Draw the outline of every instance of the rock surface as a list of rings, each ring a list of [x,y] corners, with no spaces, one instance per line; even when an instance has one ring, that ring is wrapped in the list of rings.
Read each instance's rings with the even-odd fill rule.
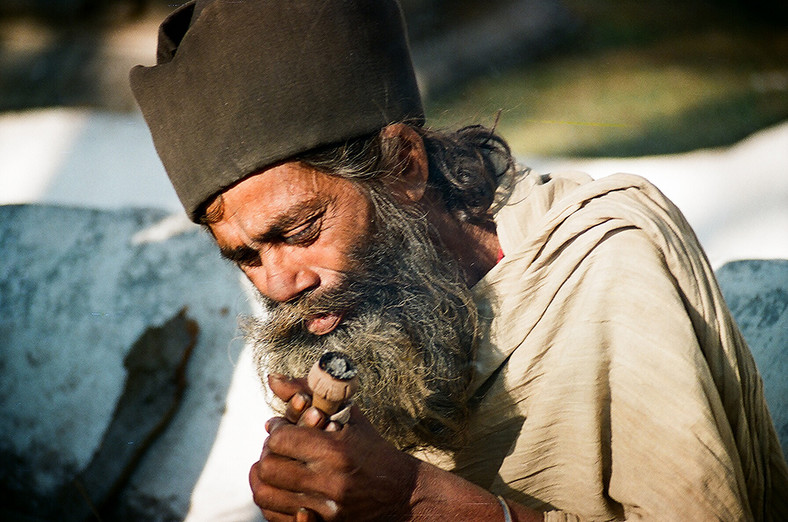
[[[211,239],[194,225],[160,211],[144,210],[99,211],[48,206],[0,206],[0,373],[0,516],[44,516],[51,511],[50,499],[104,451],[103,461],[129,461],[127,482],[114,503],[114,519],[143,520],[182,520],[188,510],[191,492],[203,468],[218,428],[235,359],[243,346],[237,339],[235,315],[249,311],[236,270],[219,258]],[[155,350],[157,339],[169,337],[167,328],[200,330],[185,372],[184,394],[179,409],[136,463],[129,452],[100,446],[111,434],[115,444],[156,415],[143,408],[132,408],[120,430],[109,430],[117,406],[131,395],[156,397],[149,388],[123,393],[127,375],[123,364],[134,344],[146,343],[148,368],[139,369],[140,361],[127,363],[137,365],[137,371],[156,371],[156,363],[178,365],[180,361],[167,361]],[[144,442],[133,438],[124,442],[130,446]],[[134,410],[144,417],[134,419]]]
[[[717,271],[718,281],[730,309],[751,349],[764,383],[764,391],[781,443],[784,455],[788,456],[788,260],[745,260],[728,263]]]

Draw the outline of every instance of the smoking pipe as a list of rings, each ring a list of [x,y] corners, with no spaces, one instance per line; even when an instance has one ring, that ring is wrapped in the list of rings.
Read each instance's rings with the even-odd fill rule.
[[[358,388],[357,369],[356,365],[347,355],[334,351],[323,354],[312,367],[307,378],[308,385],[313,392],[312,405],[330,416],[334,414],[345,405]]]

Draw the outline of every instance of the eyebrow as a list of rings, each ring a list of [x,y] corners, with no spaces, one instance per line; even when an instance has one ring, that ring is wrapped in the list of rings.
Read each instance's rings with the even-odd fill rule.
[[[252,238],[252,243],[268,243],[280,239],[283,234],[298,225],[312,218],[326,209],[329,203],[328,198],[316,196],[310,199],[295,204],[271,219],[269,224],[263,231]],[[236,247],[220,247],[220,255],[227,260],[238,263],[257,258],[258,254],[257,250],[248,245],[243,245]]]

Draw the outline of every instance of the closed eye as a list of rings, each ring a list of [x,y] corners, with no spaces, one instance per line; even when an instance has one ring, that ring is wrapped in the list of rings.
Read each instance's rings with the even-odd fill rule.
[[[239,268],[250,267],[256,267],[261,265],[260,253],[254,249],[246,246],[230,249],[221,249],[221,255],[226,259],[236,264]]]
[[[281,239],[286,245],[307,246],[315,242],[321,233],[323,213],[321,212],[297,227],[282,235]]]

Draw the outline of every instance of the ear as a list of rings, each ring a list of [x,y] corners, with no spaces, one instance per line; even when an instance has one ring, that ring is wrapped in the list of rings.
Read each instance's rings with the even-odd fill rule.
[[[396,197],[413,202],[419,202],[423,197],[426,190],[429,171],[428,161],[424,143],[420,135],[410,126],[400,123],[396,123],[387,126],[381,130],[381,136],[385,139],[393,139],[399,141],[398,165],[402,165],[402,170],[398,176],[389,178],[387,182]]]

